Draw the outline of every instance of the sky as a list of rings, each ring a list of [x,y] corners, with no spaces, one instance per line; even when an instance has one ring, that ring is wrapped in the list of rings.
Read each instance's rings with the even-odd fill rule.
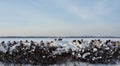
[[[0,0],[0,36],[120,36],[120,0]]]

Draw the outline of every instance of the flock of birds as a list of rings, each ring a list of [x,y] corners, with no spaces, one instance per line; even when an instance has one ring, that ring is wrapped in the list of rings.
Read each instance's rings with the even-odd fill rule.
[[[8,41],[9,42],[2,41],[0,44],[0,61],[3,62],[8,63],[25,64],[31,64],[35,65],[42,64],[52,64],[63,63],[69,61],[76,61],[92,63],[112,64],[114,64],[116,63],[116,60],[120,61],[120,41],[114,41],[110,40],[102,41],[100,39],[96,40],[84,41],[83,39],[79,40],[65,41],[60,38],[52,41],[39,41],[41,42],[30,41],[26,40],[26,41]]]

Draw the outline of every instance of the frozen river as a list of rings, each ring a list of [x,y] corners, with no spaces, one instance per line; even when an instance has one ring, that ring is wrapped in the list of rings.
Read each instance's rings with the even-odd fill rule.
[[[106,64],[108,65],[104,64],[92,64],[81,62],[67,62],[62,64],[49,65],[52,66],[120,66],[120,62],[119,62],[116,64]],[[17,41],[24,40],[22,41],[29,40],[29,41],[32,40],[38,42],[42,41],[40,40],[46,41],[50,41],[55,39],[53,38],[0,38],[0,42],[5,41]],[[99,39],[103,41],[107,40],[111,40],[120,41],[120,38],[64,38],[63,40],[71,41],[77,39],[78,40],[82,39],[86,41],[94,40],[95,39]],[[12,64],[8,64],[0,62],[0,66],[17,66],[19,65]],[[25,65],[21,65],[24,66],[32,66],[29,64]]]

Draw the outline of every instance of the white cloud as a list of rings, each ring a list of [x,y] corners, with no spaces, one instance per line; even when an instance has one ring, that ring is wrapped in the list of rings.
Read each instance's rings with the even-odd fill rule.
[[[84,5],[78,5],[73,3],[68,0],[53,0],[53,1],[56,5],[57,6],[63,8],[70,13],[73,14],[78,17],[84,20],[92,20],[99,19],[103,16],[107,16],[105,15],[110,14],[111,10],[107,5],[105,0],[103,1],[104,0],[97,2],[96,1],[96,5],[95,3],[93,7],[92,5],[90,6],[85,7]],[[85,2],[84,4],[86,4]]]

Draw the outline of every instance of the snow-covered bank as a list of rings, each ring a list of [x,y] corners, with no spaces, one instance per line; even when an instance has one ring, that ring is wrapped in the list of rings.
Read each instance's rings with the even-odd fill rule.
[[[31,64],[56,64],[63,63],[67,61],[75,61],[93,63],[98,64],[96,63],[105,64],[116,64],[116,61],[119,60],[120,60],[120,41],[118,40],[107,40],[101,41],[100,39],[96,40],[86,40],[80,39],[82,40],[70,40],[72,41],[65,40],[61,40],[37,41],[6,41],[2,41],[0,45],[0,61],[10,63]]]

